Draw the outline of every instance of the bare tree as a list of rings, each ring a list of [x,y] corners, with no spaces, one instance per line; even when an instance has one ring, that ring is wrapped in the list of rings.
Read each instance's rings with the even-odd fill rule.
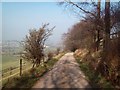
[[[93,27],[94,27],[92,23],[88,21],[87,22],[81,21],[83,22],[80,22],[76,24],[70,29],[69,28],[68,33],[66,33],[63,35],[65,48],[66,50],[75,51],[77,49],[81,48],[85,48],[90,49],[93,43],[93,40],[94,36],[93,38],[94,32],[92,32]]]
[[[42,27],[37,30],[35,29],[33,29],[29,31],[29,35],[26,35],[25,45],[24,46],[24,52],[25,52],[23,57],[29,60],[32,60],[33,64],[33,68],[36,64],[37,67],[41,62],[41,59],[45,58],[44,57],[44,51],[43,53],[45,46],[45,42],[52,33],[52,30],[56,27],[50,28],[52,29],[47,28],[49,24],[44,24]]]
[[[76,24],[67,32],[69,33],[64,34],[65,39],[64,43],[67,49],[68,49],[72,50],[80,48],[89,48],[85,46],[94,46],[94,42],[95,44],[95,49],[100,50],[100,57],[102,58],[99,58],[100,60],[99,64],[96,70],[97,71],[102,75],[104,75],[106,79],[109,79],[115,86],[115,84],[119,86],[120,86],[120,82],[119,78],[120,76],[119,72],[120,66],[120,17],[120,2],[115,2],[117,3],[110,2],[110,0],[106,0],[105,5],[105,7],[101,5],[101,0],[98,0],[98,1],[96,5],[97,7],[96,11],[91,11],[81,6],[81,2],[80,4],[77,2],[72,2],[69,0],[65,0],[70,7],[71,5],[73,9],[75,7],[78,9],[75,11],[79,11],[79,10],[83,11],[86,16],[82,17],[85,18],[79,22],[81,23]],[[102,41],[104,41],[102,44],[103,47],[101,49],[100,46]],[[111,74],[111,70],[113,71]],[[77,13],[81,14],[80,12]],[[82,22],[84,21],[85,23]],[[93,43],[92,41],[93,38]],[[88,7],[87,5],[86,7]],[[97,62],[97,59],[96,60]]]
[[[101,31],[103,30],[101,30],[103,26],[103,25],[100,24],[102,23],[101,16],[101,0],[99,0],[96,2],[95,2],[91,0],[91,2],[83,1],[85,2],[75,2],[71,0],[64,0],[64,2],[61,2],[60,5],[64,5],[65,7],[69,7],[70,8],[71,7],[73,12],[84,19],[85,20],[91,20],[91,23],[92,21],[95,25],[95,28],[94,33],[95,31],[94,37],[94,41],[96,45],[95,44],[95,48],[98,52],[100,44],[100,41],[102,38],[101,32],[102,33]]]

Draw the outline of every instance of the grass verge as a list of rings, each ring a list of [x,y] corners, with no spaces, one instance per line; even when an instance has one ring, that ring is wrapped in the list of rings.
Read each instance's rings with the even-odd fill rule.
[[[93,88],[97,88],[108,89],[109,87],[109,90],[114,88],[111,83],[107,81],[104,77],[99,74],[96,74],[94,70],[91,68],[87,62],[85,63],[84,61],[84,63],[79,60],[81,59],[76,57],[76,59],[78,63],[81,70],[82,70],[86,77],[92,87]]]
[[[53,65],[57,62],[60,57],[58,58],[53,58],[46,63],[45,64],[44,66],[40,66],[36,68],[34,68],[32,69],[27,72],[23,73],[24,74],[20,77],[19,75],[19,77],[15,77],[8,80],[3,86],[2,90],[6,89],[7,88],[30,88],[34,85],[37,80],[39,80],[39,78],[45,74],[47,72],[52,69]],[[61,57],[63,56],[62,54]]]

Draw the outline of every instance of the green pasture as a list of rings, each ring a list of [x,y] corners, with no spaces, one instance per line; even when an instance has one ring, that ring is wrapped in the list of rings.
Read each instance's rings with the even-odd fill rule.
[[[9,68],[13,67],[11,68],[19,67],[20,65],[19,60],[20,62],[20,57],[15,55],[2,55],[2,70]],[[24,64],[28,64],[30,63],[25,60],[23,60],[23,66]]]
[[[18,67],[19,65],[19,61],[20,57],[18,56],[6,55],[2,55],[2,70],[5,69],[12,67]]]
[[[2,55],[2,66],[1,64],[2,68],[2,72],[3,74],[6,73],[11,73],[12,70],[12,73],[18,72],[19,70],[20,64],[19,60],[20,62],[20,57],[19,56],[11,55]],[[30,67],[31,65],[31,63],[25,60],[23,60],[22,66],[24,67],[21,69],[23,69],[27,68],[23,66],[28,66]],[[5,77],[7,74],[4,76]]]
[[[20,68],[19,69],[20,65],[20,62],[19,64],[20,58],[20,57],[16,55],[0,55],[0,59],[2,56],[2,62],[0,64],[1,66],[0,67],[2,67],[2,78],[3,80],[2,81],[3,83],[7,81],[9,77],[11,78],[17,76],[19,76]],[[23,60],[22,67],[22,72],[26,71],[26,70],[31,68],[32,66],[33,65],[29,62],[25,60]]]

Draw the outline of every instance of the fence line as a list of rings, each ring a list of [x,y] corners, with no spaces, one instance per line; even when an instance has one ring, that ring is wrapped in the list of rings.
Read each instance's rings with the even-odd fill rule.
[[[17,67],[17,68],[10,70],[9,68],[10,71],[3,73],[3,75],[7,74],[8,73],[13,72],[18,69],[20,69],[20,66]],[[32,65],[30,64],[26,65],[24,65],[21,67],[24,68],[26,66]],[[23,69],[23,70],[24,70],[25,69]]]
[[[7,69],[10,71],[3,73],[2,74],[3,79],[2,77],[0,81],[1,82],[7,79],[9,80],[10,78],[20,74],[20,65],[18,65],[18,67],[14,69],[11,69],[11,67]],[[22,72],[24,72],[30,69],[31,68],[30,64],[31,66],[31,63],[26,64],[25,65],[23,61],[22,66]],[[18,71],[16,70],[19,69]],[[3,77],[4,75],[5,77]],[[4,68],[4,70],[5,70],[5,69]],[[3,71],[3,70],[2,69],[2,71]],[[7,75],[7,74],[8,74],[9,75]],[[5,75],[6,75],[6,76],[5,76]]]
[[[21,72],[17,72],[17,73],[11,75],[7,77],[1,79],[0,82],[4,80],[9,79],[9,78],[14,76],[20,73]],[[30,68],[23,70],[23,72],[28,71]]]
[[[9,69],[11,66],[12,68],[12,65],[16,64],[14,63],[19,63],[19,61],[16,61],[12,63],[10,67],[8,68],[3,69],[2,72],[5,70]],[[23,61],[24,64],[26,61]],[[17,66],[17,67],[18,68],[20,65]],[[5,66],[6,66],[6,65],[5,64]]]
[[[12,73],[18,69],[20,69],[20,67],[15,68],[17,69],[13,69],[7,72],[3,73],[2,72],[2,77],[6,75],[7,74],[13,75],[9,73]],[[25,67],[24,65],[23,67]]]

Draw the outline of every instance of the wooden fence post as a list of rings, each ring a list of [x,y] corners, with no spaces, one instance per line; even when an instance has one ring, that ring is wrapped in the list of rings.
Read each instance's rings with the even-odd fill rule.
[[[12,75],[12,67],[10,67],[10,75]]]
[[[20,77],[22,74],[22,59],[20,59]]]

